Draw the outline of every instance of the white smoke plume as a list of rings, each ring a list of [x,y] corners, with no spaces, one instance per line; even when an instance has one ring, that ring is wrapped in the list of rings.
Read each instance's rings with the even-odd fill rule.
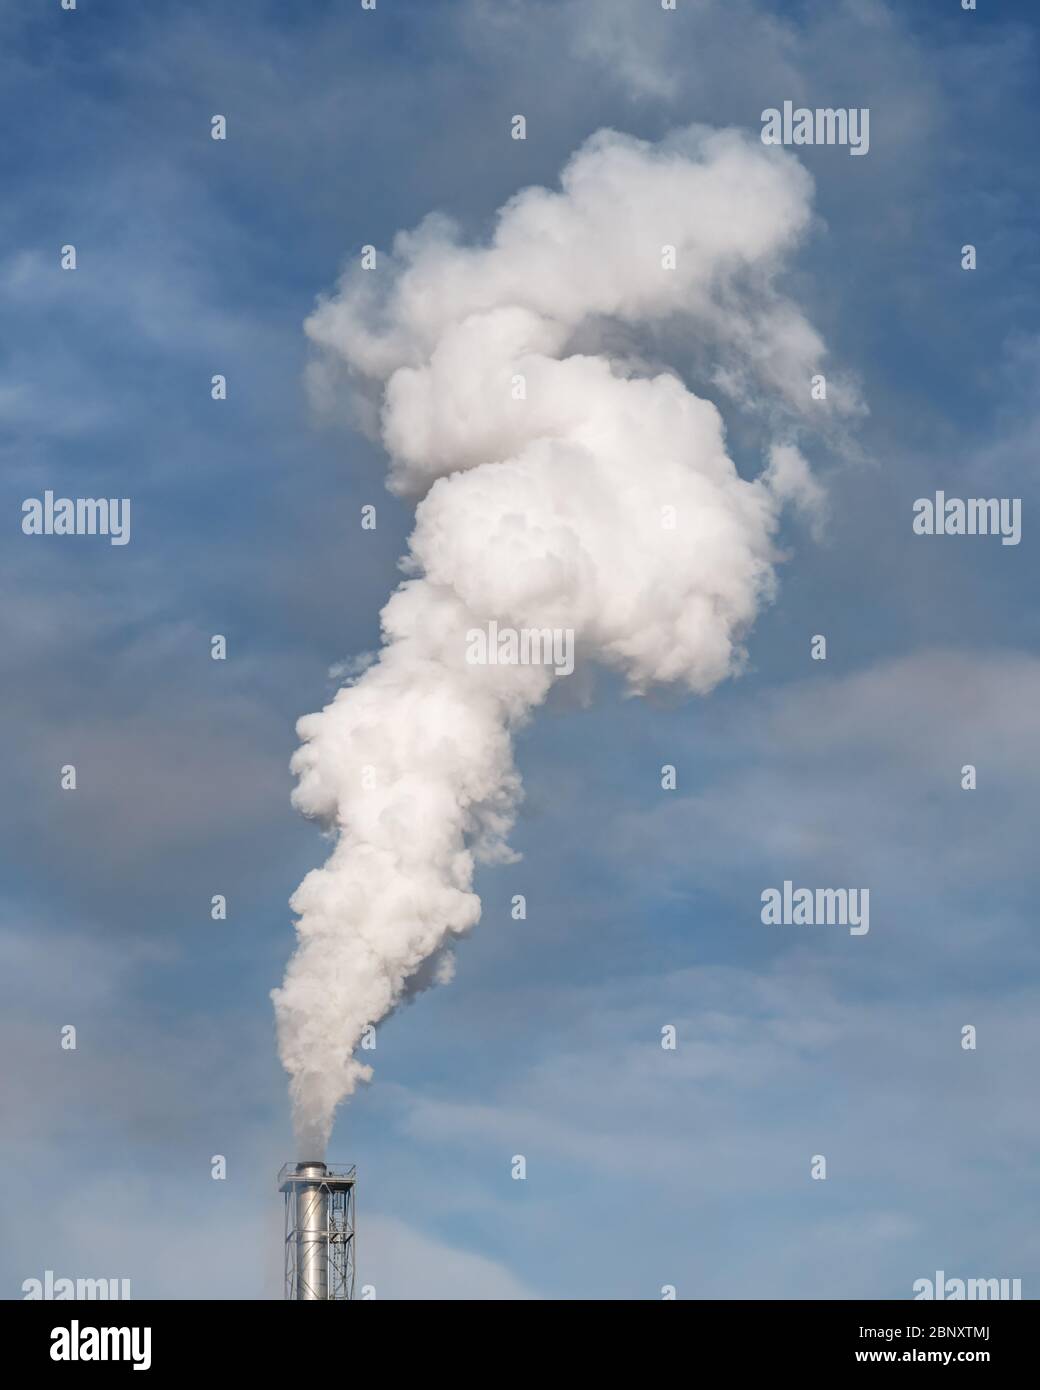
[[[743,481],[728,455],[720,412],[669,371],[647,376],[633,353],[604,346],[677,318],[720,369],[797,412],[824,350],[818,334],[772,284],[781,261],[810,225],[811,180],[794,158],[735,132],[692,128],[655,146],[605,130],[592,137],[563,168],[560,191],[526,188],[502,207],[488,245],[465,247],[446,218],[429,217],[372,270],[352,269],[306,324],[311,339],[348,375],[360,399],[380,402],[378,421],[396,491],[421,495],[401,585],[382,611],[382,652],[323,711],[300,719],[294,804],[334,829],[337,839],[327,863],[308,874],[292,898],[299,944],[275,1000],[280,1053],[290,1077],[297,1134],[307,1157],[324,1151],[337,1105],[372,1072],[355,1054],[363,1034],[416,988],[451,977],[451,942],[478,923],[481,903],[473,891],[474,862],[510,859],[505,842],[521,794],[510,738],[559,678],[549,665],[471,665],[466,662],[466,632],[488,626],[573,630],[579,657],[620,671],[635,694],[660,681],[703,694],[743,665],[742,638],[774,586],[774,536],[784,495],[813,504],[819,495],[798,451],[780,453],[759,481]]]

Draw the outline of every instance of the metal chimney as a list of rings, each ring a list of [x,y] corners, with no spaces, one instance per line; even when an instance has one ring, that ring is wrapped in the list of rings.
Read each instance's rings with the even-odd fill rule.
[[[293,1300],[316,1301],[350,1301],[354,1292],[354,1195],[357,1170],[353,1167],[332,1167],[316,1159],[284,1165],[279,1174],[279,1189],[285,1196],[285,1298]]]

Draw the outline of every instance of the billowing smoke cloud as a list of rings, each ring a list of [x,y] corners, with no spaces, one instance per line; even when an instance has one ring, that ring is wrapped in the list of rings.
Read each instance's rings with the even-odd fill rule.
[[[326,1143],[336,1107],[372,1070],[354,1054],[364,1033],[418,986],[451,978],[451,942],[478,923],[481,903],[472,890],[475,862],[510,859],[505,842],[521,792],[510,738],[559,678],[551,665],[469,664],[466,633],[489,627],[573,631],[579,656],[621,672],[634,693],[662,681],[702,694],[742,667],[742,637],[774,586],[774,533],[785,496],[811,512],[821,495],[791,437],[776,440],[761,480],[743,481],[729,457],[719,410],[669,373],[647,374],[630,335],[677,321],[726,378],[796,412],[809,397],[809,378],[824,350],[816,332],[772,284],[779,263],[809,225],[810,177],[792,157],[735,133],[694,128],[654,146],[605,130],[589,140],[562,170],[561,191],[527,188],[502,207],[489,245],[464,247],[450,222],[435,216],[395,240],[393,256],[350,272],[306,324],[327,365],[338,363],[371,411],[392,462],[390,487],[421,496],[402,583],[383,610],[381,655],[322,711],[299,720],[295,805],[332,826],[338,838],[326,865],[309,873],[292,898],[299,944],[275,999],[281,1057],[289,1073],[298,1135],[308,1154]]]

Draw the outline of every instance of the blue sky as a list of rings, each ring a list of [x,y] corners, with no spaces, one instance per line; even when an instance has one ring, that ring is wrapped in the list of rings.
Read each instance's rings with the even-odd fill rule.
[[[792,521],[779,595],[750,636],[751,670],[699,701],[661,693],[633,701],[604,673],[548,704],[517,743],[527,795],[512,840],[523,862],[480,872],[485,919],[459,950],[455,982],[424,994],[380,1029],[375,1080],[340,1116],[330,1154],[359,1166],[360,1277],[383,1297],[656,1298],[668,1283],[683,1297],[907,1297],[920,1276],[1015,1277],[1036,1292],[1037,879],[1033,814],[1040,783],[1040,632],[1035,611],[1040,277],[1034,147],[1036,28],[1031,5],[922,0],[912,5],[684,0],[668,15],[650,0],[499,3],[242,3],[142,6],[81,0],[77,11],[1,4],[4,201],[0,213],[3,642],[3,1067],[1,1140],[5,1167],[56,1189],[45,1232],[16,1182],[0,1197],[0,1287],[8,1298],[44,1271],[130,1278],[135,1297],[278,1297],[280,1287],[278,1167],[294,1154],[269,998],[292,947],[288,896],[329,847],[289,806],[295,720],[332,697],[336,663],[373,648],[412,514],[383,491],[384,456],[344,421],[315,420],[304,389],[306,315],[349,258],[440,208],[479,238],[502,201],[527,183],[553,184],[568,153],[604,124],[650,140],[693,121],[755,129],[769,105],[870,106],[871,153],[807,147],[817,222],[785,280],[869,405],[843,451],[806,448],[830,495],[830,523],[820,540]],[[761,926],[760,891],[783,881],[871,886],[871,933]],[[132,497],[132,543],[21,535],[21,502],[45,491]],[[912,502],[940,488],[951,495],[1021,497],[1023,542],[913,536]],[[748,476],[760,467],[760,422],[729,416],[732,454]],[[696,379],[696,345],[671,341],[671,365]],[[358,507],[379,503],[379,531],[359,532]],[[229,660],[209,660],[210,634],[227,634]],[[812,634],[828,635],[827,663],[808,660]],[[210,921],[211,894],[227,894],[229,921]],[[228,115],[228,141],[209,140],[212,113]],[[59,271],[59,247],[77,246],[77,273]],[[58,767],[77,765],[77,791],[59,790]],[[515,111],[528,115],[527,141],[507,138]],[[661,793],[661,764],[678,767],[679,789]],[[228,401],[210,400],[212,373],[227,374]],[[978,766],[978,791],[960,790],[960,766]],[[528,895],[528,921],[510,920],[513,893]],[[978,246],[978,270],[960,270],[963,243]],[[227,1181],[210,1179],[212,1154],[227,1155]],[[828,1156],[827,1182],[808,1177],[816,1153]],[[75,1053],[58,1047],[66,1023],[79,1031]],[[528,1180],[510,1180],[515,1153],[527,1156]],[[966,1023],[979,1029],[975,1053],[959,1047]],[[667,1023],[679,1030],[675,1053],[658,1046]]]

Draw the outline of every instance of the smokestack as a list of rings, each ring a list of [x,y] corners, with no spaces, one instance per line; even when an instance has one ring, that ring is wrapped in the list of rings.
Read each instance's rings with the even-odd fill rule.
[[[328,1193],[322,1182],[327,1172],[324,1162],[302,1162],[297,1165],[298,1176],[317,1180],[299,1185],[298,1194],[298,1221],[296,1233],[297,1300],[328,1300]]]
[[[284,1166],[279,1174],[280,1191],[285,1195],[285,1298],[298,1301],[351,1301],[354,1290],[354,1194],[356,1170],[353,1166],[334,1168],[320,1160],[305,1160]]]

